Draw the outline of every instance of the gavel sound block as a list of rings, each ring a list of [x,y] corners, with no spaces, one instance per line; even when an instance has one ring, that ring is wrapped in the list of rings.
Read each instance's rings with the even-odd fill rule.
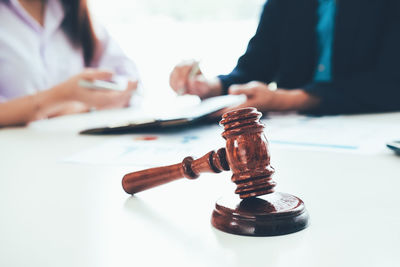
[[[259,122],[261,115],[255,108],[245,108],[226,113],[220,123],[224,128],[223,137],[226,141],[226,148],[222,148],[216,151],[212,151],[195,161],[192,157],[187,157],[180,163],[174,165],[156,168],[130,173],[124,176],[122,183],[124,189],[127,193],[133,194],[180,178],[197,179],[202,172],[212,172],[217,173],[232,170],[232,180],[237,186],[235,191],[236,195],[219,198],[212,214],[212,225],[218,229],[233,234],[253,236],[271,236],[287,234],[299,231],[307,227],[309,217],[304,204],[302,200],[289,194],[274,192],[276,184],[271,178],[275,171],[270,165],[270,155],[267,140],[263,131],[264,125]]]

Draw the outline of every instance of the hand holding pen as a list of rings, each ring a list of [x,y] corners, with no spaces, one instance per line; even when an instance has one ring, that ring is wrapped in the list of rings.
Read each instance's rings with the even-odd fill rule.
[[[202,99],[214,96],[221,95],[221,84],[217,78],[211,79],[207,79],[203,74],[199,66],[199,61],[192,60],[188,60],[182,62],[176,66],[173,70],[170,75],[170,85],[175,91],[179,95],[189,94],[193,95],[197,95]]]

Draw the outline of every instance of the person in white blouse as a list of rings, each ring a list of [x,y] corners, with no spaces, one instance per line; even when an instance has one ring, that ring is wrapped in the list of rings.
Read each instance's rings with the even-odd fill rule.
[[[139,77],[135,64],[125,55],[117,44],[100,25],[92,23],[87,5],[86,0],[0,0],[0,57],[0,126],[23,125],[34,120],[62,115],[87,111],[93,109],[117,108],[128,106],[133,93],[136,89]],[[98,90],[81,87],[78,81],[85,80],[110,80],[113,75],[126,76],[130,81],[124,91]]]

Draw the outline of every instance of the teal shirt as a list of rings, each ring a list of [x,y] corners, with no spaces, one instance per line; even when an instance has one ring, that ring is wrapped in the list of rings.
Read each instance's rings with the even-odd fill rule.
[[[319,2],[318,11],[317,9],[318,21],[316,31],[317,31],[318,51],[318,60],[316,69],[314,77],[314,82],[328,82],[332,80],[332,52],[334,36],[334,32],[336,8],[336,0],[318,0]]]

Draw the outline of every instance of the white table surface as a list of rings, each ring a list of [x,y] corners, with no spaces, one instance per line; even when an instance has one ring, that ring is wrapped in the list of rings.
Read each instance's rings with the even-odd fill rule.
[[[303,199],[311,217],[311,224],[307,229],[297,233],[278,237],[246,237],[227,234],[213,228],[210,223],[211,213],[215,202],[221,195],[233,193],[234,186],[230,181],[230,172],[217,175],[205,175],[194,181],[183,179],[130,197],[122,190],[121,179],[124,174],[133,170],[128,166],[70,164],[64,163],[59,160],[77,152],[104,142],[112,137],[102,136],[80,136],[74,131],[44,131],[28,128],[0,129],[0,267],[27,266],[33,267],[60,266],[216,266],[364,266],[400,266],[400,158],[389,152],[377,155],[365,155],[280,149],[271,145],[272,163],[276,170],[274,180],[278,182],[277,190],[293,194]],[[400,113],[362,116],[363,120],[400,123]]]

